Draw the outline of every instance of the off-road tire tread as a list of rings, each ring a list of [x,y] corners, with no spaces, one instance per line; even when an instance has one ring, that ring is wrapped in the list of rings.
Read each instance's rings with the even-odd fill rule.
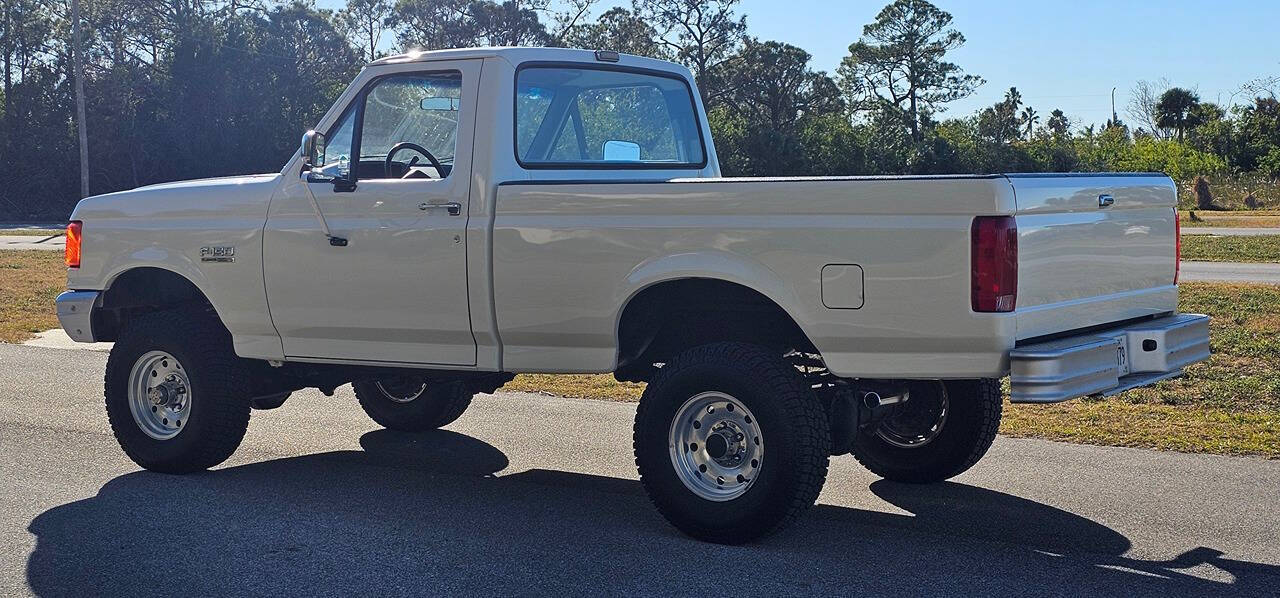
[[[976,464],[990,448],[997,434],[1002,415],[1003,397],[999,380],[990,378],[947,382],[951,405],[955,405],[957,400],[972,401],[977,404],[976,422],[977,431],[962,458],[941,460],[924,467],[906,468],[859,449],[856,442],[853,453],[855,459],[868,470],[886,479],[899,482],[922,484],[939,482],[961,474]],[[874,434],[874,431],[866,431],[859,434]]]
[[[462,416],[472,402],[474,396],[467,384],[460,382],[447,383],[452,390],[448,392],[439,392],[430,397],[421,397],[416,400],[429,400],[434,404],[424,417],[414,418],[393,415],[381,410],[379,402],[390,402],[372,381],[359,381],[352,384],[358,401],[365,413],[379,425],[388,429],[409,432],[421,432],[440,428],[452,423]],[[430,385],[424,393],[433,393]]]
[[[670,521],[695,538],[723,544],[741,544],[774,534],[789,526],[813,505],[822,489],[828,472],[831,439],[827,415],[820,402],[806,386],[800,373],[782,358],[780,353],[758,345],[736,342],[721,342],[696,347],[681,353],[659,369],[647,386],[639,403],[633,429],[633,446],[642,483],[651,502]],[[682,527],[673,520],[662,492],[649,482],[642,467],[641,451],[648,449],[642,444],[642,423],[648,420],[657,401],[647,399],[653,394],[661,392],[665,383],[687,366],[717,364],[735,371],[741,376],[754,378],[775,393],[773,398],[780,403],[788,418],[786,423],[796,444],[795,482],[783,516],[762,528],[729,530],[701,529]],[[670,462],[664,445],[661,458]]]
[[[215,317],[197,308],[153,312],[132,318],[120,334],[109,356],[104,379],[104,402],[113,434],[129,458],[142,467],[157,472],[179,474],[206,470],[223,462],[235,452],[246,433],[251,413],[251,390],[248,364],[234,354],[229,333]],[[147,454],[134,445],[129,433],[138,428],[128,407],[128,399],[113,401],[109,393],[119,385],[127,390],[129,374],[137,355],[151,349],[155,338],[177,339],[186,354],[183,360],[186,369],[199,372],[200,385],[192,390],[197,393],[196,416],[204,419],[200,436],[192,450],[183,455],[160,458]]]

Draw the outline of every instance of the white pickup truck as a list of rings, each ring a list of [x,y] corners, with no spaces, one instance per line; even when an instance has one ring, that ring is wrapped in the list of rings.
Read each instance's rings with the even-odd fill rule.
[[[67,233],[68,289],[56,299],[61,324],[75,341],[115,341],[105,374],[105,402],[112,429],[128,456],[145,469],[177,473],[210,468],[233,454],[253,410],[275,408],[297,389],[352,384],[362,408],[386,428],[417,431],[448,425],[462,414],[476,392],[492,392],[518,373],[612,373],[620,380],[648,382],[636,414],[633,443],[641,480],[660,512],[679,529],[697,538],[726,543],[745,542],[784,527],[816,501],[832,455],[851,454],[870,470],[889,479],[922,483],[953,477],[975,464],[994,440],[1002,408],[1001,377],[1009,376],[1013,402],[1049,402],[1116,392],[1168,378],[1208,356],[1208,317],[1176,313],[1178,253],[1175,185],[1162,174],[1026,175],[753,179],[721,177],[711,136],[690,71],[676,64],[606,51],[490,48],[409,53],[368,64],[279,173],[161,184],[85,199],[74,210]]]

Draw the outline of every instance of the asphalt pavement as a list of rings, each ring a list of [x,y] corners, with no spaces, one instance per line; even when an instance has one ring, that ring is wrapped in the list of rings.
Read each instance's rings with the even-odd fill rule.
[[[1204,235],[1227,236],[1261,236],[1280,235],[1280,227],[1195,227],[1185,226],[1181,228],[1182,235]]]
[[[65,238],[61,233],[54,231],[47,236],[29,235],[0,235],[0,250],[9,249],[52,250],[63,251],[65,246]]]
[[[332,397],[300,391],[281,409],[254,413],[245,442],[228,463],[208,473],[173,476],[140,471],[116,447],[100,403],[104,353],[0,344],[0,595],[500,595],[974,595],[1275,596],[1280,584],[1280,461],[1106,448],[1000,437],[984,461],[951,482],[924,487],[880,481],[847,456],[835,458],[820,503],[790,530],[750,546],[726,547],[692,541],[673,530],[653,511],[637,481],[629,442],[635,405],[514,393],[479,396],[465,416],[445,430],[412,435],[380,430],[361,413],[348,386]]]
[[[1180,268],[1180,280],[1196,282],[1224,282],[1280,284],[1280,264],[1274,263],[1247,263],[1223,262],[1182,261]]]

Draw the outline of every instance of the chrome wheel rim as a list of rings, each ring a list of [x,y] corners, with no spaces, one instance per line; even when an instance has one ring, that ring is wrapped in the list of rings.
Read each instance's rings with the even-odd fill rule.
[[[912,385],[908,401],[897,408],[897,412],[880,423],[876,431],[877,436],[890,445],[901,448],[919,448],[927,445],[939,436],[945,425],[949,410],[949,399],[945,385],[940,382],[932,382],[918,385]]]
[[[426,389],[426,382],[417,382],[404,378],[392,378],[385,382],[381,380],[375,381],[375,385],[386,398],[396,403],[409,403],[422,396]]]
[[[720,392],[712,391],[698,394],[687,400],[676,412],[669,431],[669,452],[676,475],[687,488],[701,498],[719,502],[732,500],[745,494],[757,478],[763,462],[764,451],[763,436],[757,419],[742,403],[730,395]]]
[[[137,360],[131,370],[128,389],[129,407],[134,420],[143,433],[156,440],[168,440],[177,436],[187,424],[192,406],[192,392],[187,373],[178,360],[165,351],[152,351],[144,354]]]

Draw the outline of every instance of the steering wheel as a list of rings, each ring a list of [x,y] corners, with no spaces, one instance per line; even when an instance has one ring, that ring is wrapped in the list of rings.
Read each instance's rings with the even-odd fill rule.
[[[401,142],[394,145],[387,153],[384,163],[384,167],[386,178],[393,178],[392,168],[393,158],[395,154],[402,150],[409,149],[416,151],[426,157],[432,167],[436,169],[439,176],[442,180],[446,176],[442,166],[438,159],[425,148],[417,144],[410,142]],[[416,156],[408,165],[413,167],[417,162]]]

